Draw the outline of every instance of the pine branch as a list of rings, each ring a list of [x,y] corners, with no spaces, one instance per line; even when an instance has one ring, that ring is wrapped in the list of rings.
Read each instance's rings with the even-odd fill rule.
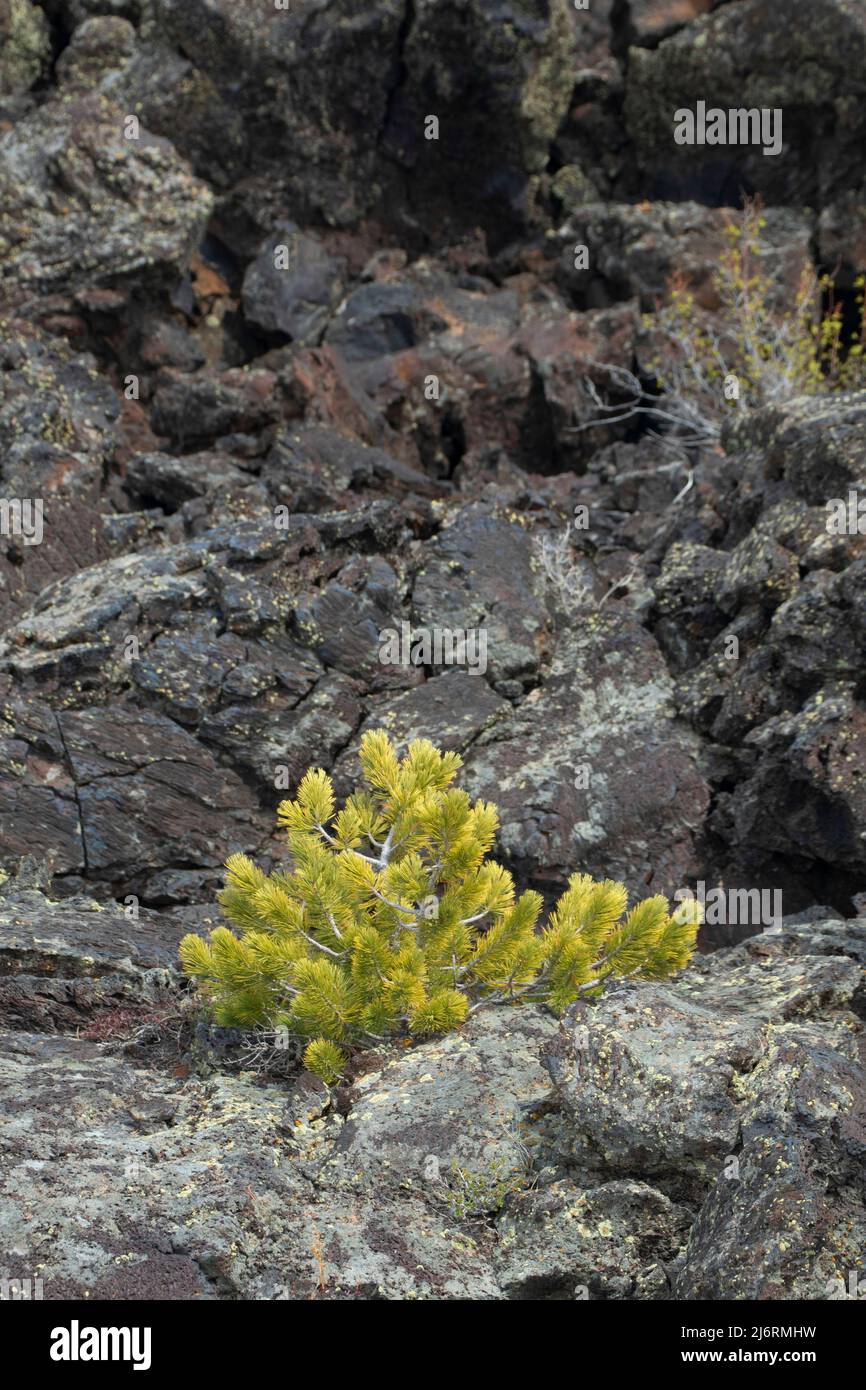
[[[576,999],[595,994],[613,978],[663,978],[685,965],[693,949],[699,919],[695,909],[682,904],[671,917],[665,898],[650,898],[627,912],[627,892],[621,884],[574,873],[542,932],[536,929],[542,898],[531,890],[516,898],[511,874],[487,856],[498,824],[496,808],[450,786],[461,763],[455,754],[442,754],[427,740],[413,740],[402,760],[382,730],[363,736],[360,756],[368,787],[353,794],[336,814],[331,778],[319,768],[304,775],[295,800],[282,802],[277,815],[287,832],[292,865],[267,876],[243,855],[232,855],[220,902],[240,935],[219,926],[207,941],[188,935],[181,944],[181,960],[218,1022],[261,1030],[285,1027],[307,1042],[305,1062],[331,1085],[342,1072],[350,1048],[402,1036],[446,1032],[486,1007],[542,1003],[560,1011]],[[366,855],[358,847],[365,839],[378,853]]]

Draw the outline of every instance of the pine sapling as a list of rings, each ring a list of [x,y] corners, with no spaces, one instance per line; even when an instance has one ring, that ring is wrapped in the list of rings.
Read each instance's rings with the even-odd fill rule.
[[[220,926],[206,940],[190,934],[181,942],[181,959],[221,1026],[282,1028],[307,1041],[305,1064],[330,1084],[342,1074],[350,1047],[398,1036],[422,1036],[455,1030],[477,1009],[528,1001],[561,1011],[578,998],[597,996],[611,978],[665,978],[685,965],[693,952],[699,920],[699,906],[688,901],[671,914],[665,897],[651,897],[628,911],[627,891],[623,884],[575,873],[544,927],[539,927],[542,897],[531,889],[517,896],[510,872],[487,857],[499,825],[496,807],[452,786],[462,760],[423,739],[414,740],[401,760],[384,730],[364,735],[360,755],[365,784],[337,811],[331,778],[320,768],[306,772],[295,799],[284,801],[277,811],[291,850],[291,866],[267,875],[243,854],[232,855],[220,903],[235,931]]]

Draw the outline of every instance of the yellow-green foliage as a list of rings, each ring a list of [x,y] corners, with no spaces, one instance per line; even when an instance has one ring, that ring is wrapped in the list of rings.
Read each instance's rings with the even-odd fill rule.
[[[366,784],[337,812],[331,780],[323,770],[308,771],[294,800],[283,801],[277,814],[287,833],[293,866],[268,876],[242,854],[231,856],[220,905],[239,935],[221,926],[206,941],[190,934],[181,942],[181,958],[221,1025],[284,1027],[309,1042],[305,1063],[330,1084],[341,1074],[350,1045],[397,1035],[439,1034],[457,1027],[478,1007],[522,1001],[544,1002],[559,1011],[581,996],[598,994],[611,976],[665,977],[685,965],[693,951],[698,922],[696,904],[683,904],[672,917],[665,897],[651,897],[628,912],[624,885],[575,873],[543,930],[537,929],[542,897],[531,890],[516,897],[511,874],[487,857],[498,827],[497,808],[451,786],[462,761],[456,753],[440,753],[429,740],[413,740],[401,761],[383,730],[364,735],[360,756]]]
[[[738,401],[723,389],[732,374],[739,381],[740,405],[759,406],[799,396],[862,388],[866,383],[866,316],[864,312],[864,276],[855,280],[856,329],[846,341],[841,305],[835,301],[833,281],[806,266],[788,303],[781,303],[780,287],[768,267],[772,249],[763,237],[766,222],[757,203],[749,203],[740,217],[730,219],[726,228],[726,243],[712,284],[719,304],[712,314],[702,313],[682,274],[672,277],[666,302],[643,320],[654,350],[648,364],[662,393],[685,412],[702,414],[705,422],[721,419],[725,409],[735,409]]]
[[[485,1169],[479,1172],[461,1168],[455,1158],[452,1162],[450,1174],[447,1180],[445,1201],[454,1219],[460,1221],[502,1210],[508,1196],[522,1191],[526,1186],[526,1172],[501,1158],[494,1158]]]

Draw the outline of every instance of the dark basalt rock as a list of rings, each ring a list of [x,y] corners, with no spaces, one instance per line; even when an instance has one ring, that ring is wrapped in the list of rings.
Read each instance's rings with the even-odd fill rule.
[[[551,887],[576,870],[623,879],[634,893],[669,892],[689,880],[695,869],[695,833],[706,811],[708,791],[697,765],[698,743],[673,716],[674,687],[657,647],[638,624],[592,613],[577,622],[569,638],[561,637],[548,678],[523,703],[476,740],[469,757],[467,783],[474,793],[496,801],[503,817],[499,843],[524,873],[530,864],[541,882]],[[653,768],[653,776],[640,776],[639,766]]]
[[[684,1300],[848,1297],[843,1271],[856,1268],[856,1252],[865,1232],[861,1178],[856,1176],[865,1143],[861,1030],[848,1009],[862,994],[862,934],[857,926],[823,922],[762,933],[741,946],[706,959],[671,985],[626,985],[606,996],[597,1009],[580,1004],[570,1010],[545,1060],[567,1114],[574,1159],[607,1172],[653,1174],[652,1181],[671,1195],[685,1195],[699,1207],[674,1279],[672,1297]]]
[[[792,27],[784,11],[769,0],[737,0],[686,26],[653,49],[631,49],[623,113],[643,172],[646,177],[684,183],[685,170],[714,172],[720,185],[735,176],[770,202],[820,207],[862,179],[863,99],[866,82],[866,22],[858,0],[817,0],[802,12],[802,22]],[[784,150],[767,158],[760,147],[676,146],[673,137],[674,112],[695,106],[700,99],[710,107],[783,110]]]
[[[366,1055],[335,1105],[326,1088],[295,1068],[281,1081],[232,1066],[241,1039],[186,1020],[171,965],[181,927],[174,919],[141,909],[136,918],[77,897],[57,904],[11,880],[0,891],[0,1014],[7,1029],[0,1062],[4,1164],[0,1185],[4,1229],[25,1265],[38,1245],[45,1297],[298,1298],[574,1299],[848,1298],[845,1270],[855,1269],[862,1240],[862,1070],[855,1062],[862,1029],[863,935],[857,924],[831,921],[785,926],[699,962],[674,982],[627,984],[595,1005],[577,1005],[560,1023],[538,1008],[482,1010],[460,1032],[415,1047],[386,1046]],[[520,1178],[532,1162],[535,1182]]]
[[[168,141],[150,134],[142,127],[139,139],[124,139],[125,110],[93,91],[66,90],[0,136],[0,298],[7,303],[31,304],[39,295],[72,291],[85,286],[166,284],[184,270],[212,209],[212,197],[206,186],[195,178]]]
[[[341,296],[342,287],[340,267],[317,240],[301,233],[297,227],[290,223],[277,229],[246,271],[243,287],[244,312],[248,321],[269,332],[284,334],[301,344],[318,342]],[[289,264],[277,267],[275,255],[278,247]]]
[[[846,500],[862,476],[863,440],[861,417],[866,399],[863,393],[796,401],[750,413],[730,430],[725,442],[738,487],[719,495],[718,508],[731,541],[722,551],[675,540],[667,551],[655,587],[654,628],[673,668],[682,673],[677,702],[683,713],[716,744],[748,753],[734,779],[727,770],[708,824],[729,857],[760,877],[780,855],[796,865],[832,865],[854,876],[863,872],[864,827],[857,762],[862,719],[863,537],[830,533],[828,503],[834,497]],[[839,890],[846,897],[850,878]]]
[[[745,191],[764,193],[763,261],[774,315],[789,314],[804,267],[833,273],[845,331],[853,327],[866,255],[862,158],[866,31],[862,0],[817,0],[797,11],[763,0],[520,0],[291,0],[289,7],[216,0],[0,0],[0,1017],[5,1136],[0,1211],[5,1245],[44,1270],[50,1297],[574,1299],[835,1298],[863,1248],[860,1027],[864,1016],[862,907],[866,869],[866,520],[866,392],[834,392],[731,410],[720,440],[678,450],[633,409],[630,379],[653,391],[656,372],[644,323],[679,275],[722,341],[717,272]],[[312,764],[332,770],[341,795],[357,782],[360,736],[381,726],[402,743],[423,736],[464,756],[463,786],[500,806],[498,853],[519,881],[555,898],[575,870],[624,879],[634,896],[704,885],[782,892],[781,927],[735,945],[753,927],[733,921],[706,925],[701,956],[678,981],[629,985],[557,1022],[538,1010],[481,1013],[439,1042],[372,1050],[331,1094],[258,1040],[211,1027],[174,973],[178,936],[215,927],[225,857],[238,850],[273,868],[286,854],[274,811]],[[784,152],[674,144],[673,113],[697,103],[784,110]],[[430,640],[416,662],[395,660],[387,636]],[[453,661],[434,642],[443,631],[475,638]],[[16,519],[39,502],[39,542]],[[831,526],[829,504],[851,506],[854,525]]]

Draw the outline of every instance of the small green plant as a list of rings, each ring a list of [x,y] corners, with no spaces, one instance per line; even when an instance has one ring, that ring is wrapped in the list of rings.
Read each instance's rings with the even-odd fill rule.
[[[799,397],[860,389],[866,386],[866,276],[854,280],[854,328],[846,333],[843,311],[832,278],[805,266],[789,302],[782,308],[779,285],[769,268],[772,249],[763,236],[767,224],[758,202],[748,202],[741,214],[729,216],[725,229],[725,244],[712,282],[718,305],[712,313],[702,310],[682,273],[670,278],[666,300],[642,318],[647,352],[642,366],[655,379],[651,391],[631,370],[603,364],[608,388],[618,396],[616,404],[604,401],[592,381],[586,384],[600,414],[571,432],[642,415],[666,430],[664,438],[672,448],[719,441],[726,414],[738,408],[753,408]]]
[[[757,406],[800,396],[855,389],[865,381],[863,356],[866,333],[862,276],[855,282],[857,327],[846,342],[841,304],[836,301],[833,280],[804,266],[791,302],[781,311],[778,286],[767,267],[768,248],[762,237],[767,223],[757,203],[748,204],[740,218],[727,220],[724,245],[714,283],[720,306],[714,315],[702,314],[682,274],[672,277],[667,301],[643,322],[661,348],[648,364],[664,394],[676,398],[687,393],[715,419],[737,399],[724,396],[725,381],[737,377],[741,399]]]
[[[699,921],[695,903],[682,904],[672,916],[664,896],[650,897],[628,912],[625,886],[575,873],[543,930],[536,930],[543,899],[531,889],[516,897],[510,872],[486,858],[498,828],[497,808],[451,786],[462,760],[422,739],[414,740],[401,760],[383,730],[364,735],[360,755],[366,785],[336,811],[332,781],[322,769],[307,772],[295,799],[282,802],[277,813],[287,832],[292,867],[267,875],[244,855],[232,855],[220,903],[239,935],[222,926],[211,933],[209,942],[190,934],[180,944],[182,964],[197,983],[219,1025],[281,1029],[308,1041],[305,1064],[331,1085],[343,1073],[347,1047],[397,1036],[421,1036],[454,1030],[477,1008],[532,1001],[560,1011],[580,996],[596,996],[612,977],[664,978],[685,965],[692,953]]]
[[[496,1157],[480,1172],[461,1168],[455,1159],[452,1163],[449,1177],[446,1181],[446,1204],[453,1218],[459,1222],[501,1211],[508,1196],[525,1190],[527,1183],[526,1171],[508,1164],[506,1160]]]

